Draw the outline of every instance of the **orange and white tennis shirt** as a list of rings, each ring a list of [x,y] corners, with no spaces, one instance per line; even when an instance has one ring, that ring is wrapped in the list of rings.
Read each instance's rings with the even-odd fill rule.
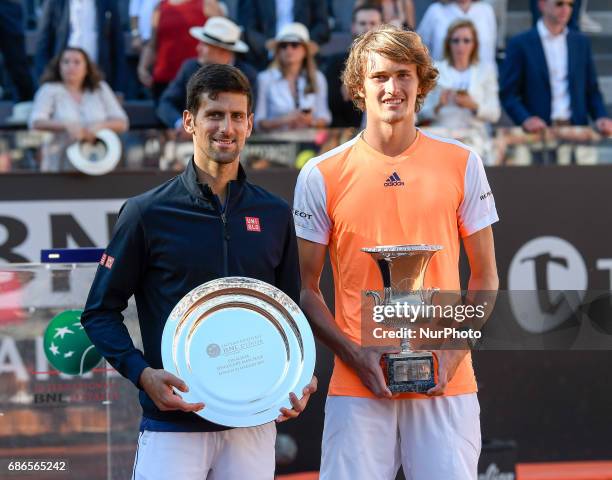
[[[296,184],[294,203],[294,218],[298,237],[328,246],[335,284],[335,320],[338,326],[351,340],[361,343],[361,295],[363,290],[382,289],[382,281],[376,263],[360,248],[381,245],[406,244],[438,244],[445,247],[431,259],[425,280],[425,287],[436,287],[442,290],[460,290],[459,267],[460,237],[468,236],[498,221],[495,204],[481,160],[475,152],[458,141],[437,137],[418,130],[416,139],[406,151],[394,157],[387,156],[369,146],[360,135],[348,142],[308,162],[301,171]],[[329,394],[363,397],[374,396],[362,383],[354,371],[336,357]],[[446,390],[446,396],[477,392],[471,357],[467,355]],[[401,397],[422,397],[417,394],[405,394]]]

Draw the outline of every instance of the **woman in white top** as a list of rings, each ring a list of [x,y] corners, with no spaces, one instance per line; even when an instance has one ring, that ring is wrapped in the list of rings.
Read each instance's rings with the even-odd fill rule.
[[[442,60],[444,53],[444,40],[449,26],[458,19],[469,19],[474,25],[478,33],[479,41],[479,58],[482,63],[495,63],[497,36],[497,25],[494,11],[491,5],[482,0],[478,1],[468,0],[453,0],[446,4],[435,2],[428,7],[418,27],[417,32],[429,49],[433,60]]]
[[[497,122],[501,114],[501,109],[498,94],[498,85],[496,69],[492,64],[479,62],[478,57],[479,52],[478,47],[479,39],[474,24],[468,20],[458,20],[449,27],[444,43],[444,60],[436,63],[440,75],[435,89],[429,94],[419,115],[419,120],[431,120],[433,126],[442,127],[449,129],[471,129],[475,135],[483,137],[473,141],[473,145],[482,155],[488,135],[488,124]]]
[[[110,129],[117,133],[125,132],[128,128],[128,118],[108,84],[102,80],[102,76],[97,67],[93,64],[84,50],[74,47],[67,47],[49,63],[40,81],[41,85],[35,96],[29,123],[30,128],[54,133],[52,138],[43,144],[42,171],[57,171],[69,168],[65,150],[71,143],[82,140],[94,142],[96,132],[103,129]]]
[[[316,44],[310,41],[308,31],[305,26],[299,23],[291,23],[282,28],[274,40],[269,41],[267,46],[274,54],[274,58],[269,68],[257,76],[258,91],[255,112],[255,127],[263,131],[296,129],[327,126],[331,121],[331,114],[328,107],[327,92],[327,83],[323,74],[317,69],[314,56],[318,48]]]

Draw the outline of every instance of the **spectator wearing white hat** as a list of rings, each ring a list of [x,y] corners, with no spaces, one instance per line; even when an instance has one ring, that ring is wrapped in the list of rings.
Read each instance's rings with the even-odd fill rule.
[[[255,127],[264,130],[281,130],[327,126],[331,121],[331,114],[328,107],[327,94],[327,82],[324,76],[317,68],[314,57],[318,49],[318,45],[310,40],[308,31],[303,24],[295,22],[287,25],[281,29],[274,39],[268,41],[266,47],[275,54],[269,68],[257,76],[258,89],[255,113]]]
[[[490,124],[497,122],[501,114],[501,108],[498,93],[498,83],[495,65],[488,63],[481,63],[479,57],[479,38],[475,25],[470,20],[460,19],[450,25],[444,43],[444,60],[434,64],[440,73],[436,86],[426,98],[423,107],[419,113],[419,120],[430,120],[432,126],[441,128],[436,134],[457,137],[476,151],[486,163],[491,160],[492,146],[490,135]]]
[[[306,27],[313,41],[320,45],[326,43],[330,38],[330,27],[328,13],[328,2],[320,0],[237,0],[237,23],[243,27],[244,31],[243,38],[250,47],[248,58],[260,71],[267,67],[269,60],[267,48],[267,40],[276,36],[288,25],[294,22],[300,23]]]
[[[45,140],[42,149],[41,171],[47,172],[73,169],[69,161],[67,150],[72,143],[83,141],[94,144],[99,133],[105,129],[120,133],[128,131],[129,121],[126,113],[108,84],[102,80],[102,75],[85,50],[78,47],[65,47],[49,64],[40,80],[41,86],[35,96],[28,124],[29,128],[54,133],[51,137]]]
[[[224,64],[233,65],[244,73],[254,90],[257,73],[253,66],[236,56],[248,52],[249,47],[241,39],[241,28],[226,17],[215,16],[207,20],[204,26],[191,27],[189,31],[190,35],[199,41],[197,48],[197,58],[185,60],[176,76],[163,93],[159,101],[157,112],[158,117],[167,127],[176,129],[180,132],[184,131],[182,124],[182,113],[185,108],[186,100],[187,84],[190,78],[201,66],[209,64]]]

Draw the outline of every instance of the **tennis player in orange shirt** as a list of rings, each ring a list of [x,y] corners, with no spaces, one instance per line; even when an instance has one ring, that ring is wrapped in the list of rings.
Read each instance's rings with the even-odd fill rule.
[[[407,479],[424,480],[476,479],[481,442],[477,389],[469,350],[438,350],[438,384],[425,394],[390,394],[380,363],[381,355],[390,349],[364,346],[361,325],[361,292],[382,287],[377,266],[361,248],[377,245],[438,244],[445,247],[432,258],[425,280],[425,287],[437,287],[443,290],[460,290],[459,253],[462,241],[471,269],[468,286],[470,292],[498,290],[498,281],[491,224],[498,220],[494,199],[480,157],[468,147],[454,140],[433,136],[415,128],[415,116],[438,76],[427,50],[416,33],[384,25],[355,39],[342,79],[356,106],[366,113],[366,129],[350,141],[310,161],[301,171],[295,190],[294,215],[299,245],[302,282],[301,305],[319,339],[335,352],[335,363],[326,405],[322,451],[321,480],[394,479],[401,463]],[[330,255],[335,285],[335,316],[331,313],[321,293],[319,283],[327,251]]]

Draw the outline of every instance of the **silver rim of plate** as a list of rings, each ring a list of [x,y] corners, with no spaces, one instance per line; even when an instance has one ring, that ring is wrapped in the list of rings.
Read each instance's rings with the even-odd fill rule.
[[[163,331],[161,350],[164,369],[182,379],[189,387],[189,392],[180,394],[186,402],[204,402],[206,406],[197,415],[217,424],[235,427],[245,427],[263,424],[278,418],[281,407],[291,408],[289,394],[294,391],[298,397],[313,375],[316,357],[314,338],[306,317],[292,299],[279,289],[265,282],[245,277],[227,277],[208,282],[197,287],[182,298],[169,315]]]

